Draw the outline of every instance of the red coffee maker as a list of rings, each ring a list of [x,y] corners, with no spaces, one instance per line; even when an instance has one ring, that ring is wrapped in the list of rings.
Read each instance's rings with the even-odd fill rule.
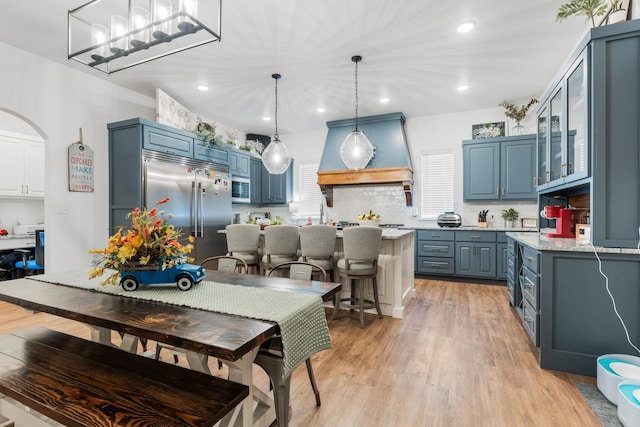
[[[564,208],[560,206],[545,206],[545,217],[548,219],[555,219],[556,223],[556,233],[548,233],[548,237],[571,238],[575,238],[575,224],[578,223],[578,219],[581,213],[585,209],[568,208]]]

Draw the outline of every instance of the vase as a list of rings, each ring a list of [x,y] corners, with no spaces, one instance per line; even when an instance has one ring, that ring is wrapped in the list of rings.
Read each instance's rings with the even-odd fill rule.
[[[505,220],[505,227],[508,228],[512,228],[513,226],[513,220]]]
[[[626,21],[627,17],[627,10],[625,9],[620,9],[610,13],[608,17],[608,24],[612,24]]]
[[[517,122],[517,123],[513,128],[513,135],[523,135],[525,130],[524,126],[519,122]]]

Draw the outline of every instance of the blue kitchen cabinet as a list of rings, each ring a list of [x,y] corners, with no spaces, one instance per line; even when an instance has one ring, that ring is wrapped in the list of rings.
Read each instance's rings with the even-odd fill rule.
[[[250,162],[250,204],[255,205],[260,205],[262,202],[262,175],[263,167],[262,160],[259,158],[251,157]]]
[[[496,240],[497,236],[495,232],[456,231],[455,256],[455,275],[471,276],[482,278],[496,278]]]
[[[494,200],[536,200],[537,196],[534,180],[536,173],[536,134],[518,136],[493,138],[489,141],[475,140],[463,141],[463,192],[465,201]]]
[[[455,232],[447,230],[417,230],[416,247],[416,271],[420,273],[442,275],[453,275],[455,271]]]
[[[262,179],[261,205],[276,205],[287,204],[291,199],[293,187],[293,171],[294,167],[292,161],[285,173],[277,175],[271,174],[262,166]]]
[[[228,154],[229,158],[229,171],[232,176],[244,177],[249,178],[250,176],[250,159],[251,157],[247,151],[234,149],[230,149]]]
[[[229,154],[227,150],[214,146],[207,147],[204,142],[204,139],[196,137],[194,140],[194,159],[225,165],[229,165]]]
[[[587,64],[589,52],[588,47],[583,49],[542,102],[538,112],[538,149],[537,172],[536,176],[537,190],[541,191],[560,186],[589,177],[590,173],[589,160],[590,154],[588,124],[589,113],[588,108],[588,68]]]
[[[142,126],[142,142],[143,148],[168,154],[177,155],[190,158],[193,158],[193,147],[194,135],[153,122],[153,126]]]

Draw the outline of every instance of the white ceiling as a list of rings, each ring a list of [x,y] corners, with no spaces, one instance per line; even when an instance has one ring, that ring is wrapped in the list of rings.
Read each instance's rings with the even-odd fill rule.
[[[157,88],[164,90],[190,110],[202,116],[255,133],[273,134],[273,123],[264,123],[262,115],[273,116],[274,92],[272,73],[283,74],[279,84],[279,130],[281,134],[325,127],[325,121],[354,117],[354,66],[350,58],[357,53],[364,58],[359,67],[360,116],[402,111],[408,118],[494,107],[504,100],[520,104],[541,94],[589,26],[579,17],[556,24],[555,16],[561,0],[465,0],[451,1],[415,0],[222,0],[222,40],[109,75],[67,59],[67,11],[83,4],[84,0],[2,0],[0,19],[0,41],[17,47],[153,97]],[[457,24],[467,20],[477,21],[477,29],[467,34],[456,33]],[[466,92],[458,93],[455,86],[464,82],[472,87]],[[206,94],[195,89],[197,83],[207,84],[211,88]],[[377,102],[382,95],[391,98],[387,105]],[[327,109],[323,115],[315,111],[319,105]]]

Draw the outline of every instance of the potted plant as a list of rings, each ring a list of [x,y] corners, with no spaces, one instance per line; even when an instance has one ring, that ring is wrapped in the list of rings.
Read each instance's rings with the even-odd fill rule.
[[[193,132],[204,138],[204,146],[211,149],[214,144],[223,149],[226,149],[225,145],[220,137],[216,135],[216,127],[208,123],[203,122],[199,122]]]
[[[607,12],[608,0],[571,0],[571,1],[560,6],[556,18],[556,22],[561,22],[573,15],[580,16],[584,16],[591,20],[592,26],[596,28],[595,17],[604,15]]]
[[[505,226],[510,228],[513,227],[513,222],[518,219],[520,213],[513,208],[508,208],[510,209],[503,210],[501,215],[502,217],[505,221]]]
[[[512,119],[516,121],[516,125],[513,129],[515,135],[522,135],[524,132],[524,126],[520,123],[525,118],[528,111],[534,104],[538,102],[534,97],[528,104],[520,106],[519,108],[515,107],[512,103],[505,101],[498,105],[505,107],[505,116]]]

